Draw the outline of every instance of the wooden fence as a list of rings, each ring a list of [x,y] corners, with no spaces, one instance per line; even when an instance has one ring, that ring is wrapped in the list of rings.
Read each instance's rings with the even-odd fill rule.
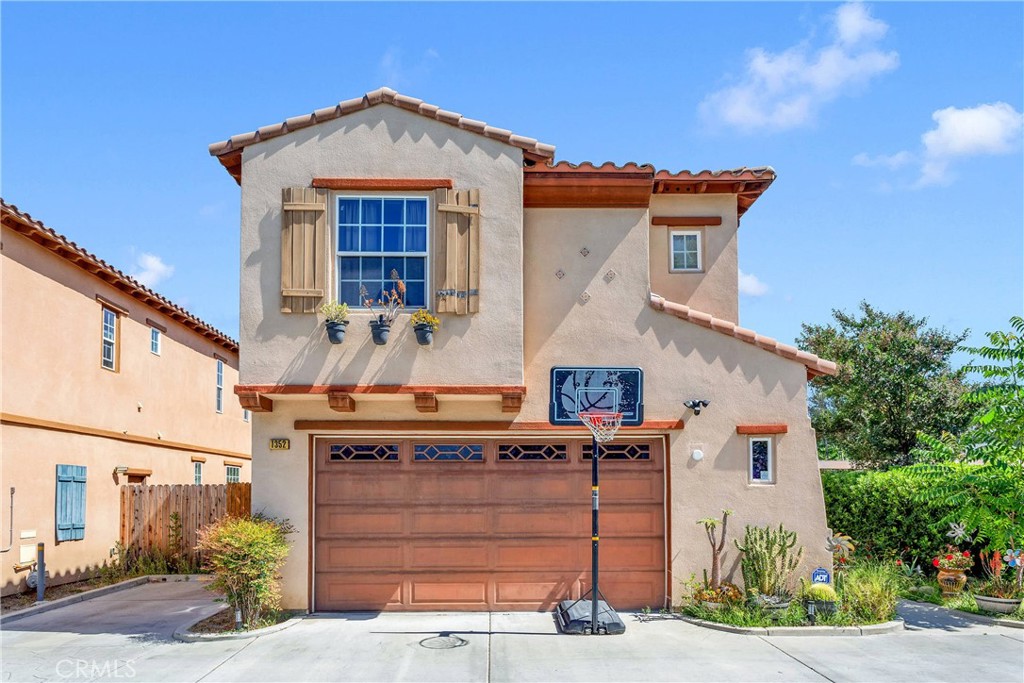
[[[174,554],[178,553],[191,560],[199,560],[195,548],[201,528],[228,515],[239,516],[251,514],[251,483],[233,483],[224,485],[125,485],[121,487],[121,515],[120,536],[122,545],[132,554],[159,552]],[[173,547],[176,536],[180,537],[178,549]],[[177,520],[171,517],[177,512]],[[180,531],[174,528],[180,523]]]

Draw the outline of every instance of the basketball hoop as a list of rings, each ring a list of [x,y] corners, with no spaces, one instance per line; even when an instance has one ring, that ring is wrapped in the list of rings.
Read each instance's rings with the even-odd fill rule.
[[[622,423],[623,413],[619,412],[607,412],[592,411],[578,413],[579,418],[588,429],[592,432],[594,440],[598,443],[604,443],[612,440]]]

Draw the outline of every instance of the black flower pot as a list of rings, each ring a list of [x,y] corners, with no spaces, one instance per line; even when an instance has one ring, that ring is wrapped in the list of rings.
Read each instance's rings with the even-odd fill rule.
[[[333,344],[341,344],[344,339],[348,321],[327,321],[325,324],[329,341]]]
[[[426,324],[416,324],[414,328],[418,344],[426,346],[432,343],[433,326]]]
[[[808,606],[813,603],[816,616],[833,616],[836,612],[836,601],[814,600],[807,600],[806,603]]]
[[[388,341],[390,330],[390,324],[382,321],[371,321],[370,324],[373,343],[377,345],[385,345]]]

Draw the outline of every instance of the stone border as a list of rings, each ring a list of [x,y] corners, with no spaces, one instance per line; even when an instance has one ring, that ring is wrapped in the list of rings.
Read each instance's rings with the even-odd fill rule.
[[[808,626],[786,627],[742,627],[703,620],[697,618],[681,615],[681,620],[700,627],[742,635],[773,636],[864,636],[894,633],[904,630],[906,624],[902,619],[876,624],[861,626]]]
[[[250,639],[278,632],[290,627],[304,619],[308,615],[302,614],[294,616],[283,622],[265,628],[248,631],[215,633],[191,633],[190,629],[197,624],[229,608],[226,604],[222,610],[218,610],[214,615],[209,615],[193,620],[186,625],[175,630],[173,634],[174,639],[185,643]]]
[[[942,608],[955,615],[989,625],[996,625],[1019,629],[1024,629],[1024,621],[1020,621],[1004,618],[993,617],[944,607],[944,606],[935,605],[933,606]]]
[[[148,583],[202,581],[209,581],[211,576],[198,574],[187,575],[151,575],[138,577],[114,584],[93,589],[77,594],[31,606],[0,616],[0,623],[7,624],[28,617],[48,612],[55,609],[124,590]]]

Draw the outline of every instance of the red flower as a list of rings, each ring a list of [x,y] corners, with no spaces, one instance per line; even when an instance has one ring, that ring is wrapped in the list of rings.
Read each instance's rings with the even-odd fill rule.
[[[896,565],[898,566],[902,566],[902,560],[898,559],[896,561]]]
[[[963,554],[964,557],[970,557],[970,552],[968,551],[964,551]]]
[[[938,567],[940,563],[940,561],[938,558],[934,558],[936,559],[933,559],[933,566]]]
[[[844,557],[840,557],[839,560],[840,563],[844,563],[846,562],[846,558]]]
[[[951,560],[953,559],[953,555],[951,554],[947,554],[945,558],[947,560]]]

